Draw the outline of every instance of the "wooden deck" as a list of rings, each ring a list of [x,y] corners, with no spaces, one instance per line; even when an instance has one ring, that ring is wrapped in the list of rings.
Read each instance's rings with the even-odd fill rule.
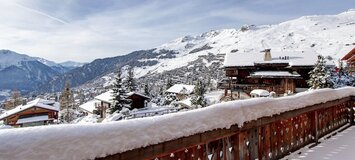
[[[243,160],[256,159],[270,160],[275,159],[279,159],[303,147],[312,143],[318,142],[319,138],[345,125],[354,125],[354,97],[347,97],[340,99],[326,102],[291,111],[285,112],[279,115],[275,115],[271,117],[263,117],[253,121],[245,123],[241,128],[235,125],[228,129],[219,129],[197,134],[158,144],[136,149],[122,153],[120,153],[97,159],[112,160],[130,160],[134,159],[161,160],[202,160],[206,159],[219,160],[232,160],[239,159]]]

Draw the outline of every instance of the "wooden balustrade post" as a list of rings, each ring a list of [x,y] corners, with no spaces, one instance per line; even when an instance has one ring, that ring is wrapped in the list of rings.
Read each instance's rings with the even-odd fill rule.
[[[319,132],[318,134],[319,126],[319,119],[318,112],[317,110],[313,112],[312,125],[313,131],[313,135],[311,135],[315,138],[313,139],[315,143],[318,143],[319,137]]]
[[[234,150],[234,156],[233,154],[234,160],[238,160],[240,159],[239,154],[239,149],[240,151],[239,146],[240,143],[239,142],[240,137],[239,139],[239,133],[237,134],[232,136],[231,138],[233,139],[234,143],[233,142],[234,148],[233,146]]]
[[[347,104],[349,109],[349,112],[350,116],[349,114],[350,121],[350,125],[355,125],[354,116],[354,109],[352,105],[354,102],[350,100]]]

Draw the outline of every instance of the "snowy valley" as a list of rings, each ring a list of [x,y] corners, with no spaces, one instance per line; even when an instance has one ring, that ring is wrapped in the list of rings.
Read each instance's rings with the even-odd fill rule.
[[[215,160],[258,159],[262,160],[287,159],[328,159],[347,150],[345,157],[354,157],[350,152],[355,146],[344,142],[354,133],[355,115],[355,8],[332,15],[311,15],[299,17],[308,13],[337,13],[333,10],[305,12],[307,8],[293,8],[296,2],[243,1],[237,2],[223,1],[189,1],[176,5],[174,1],[94,1],[51,1],[45,4],[31,1],[4,2],[5,7],[1,8],[9,17],[0,15],[0,20],[6,23],[0,29],[4,36],[0,36],[0,110],[0,159],[58,160],[82,159],[155,160],[171,159]],[[325,156],[310,153],[314,151],[327,152],[314,146],[331,148],[333,142],[338,147]],[[277,10],[290,9],[289,13],[277,12],[275,3],[284,7]],[[247,24],[243,22],[278,23],[261,25]],[[165,37],[180,37],[167,42]],[[283,21],[297,15],[299,18]],[[203,32],[202,25],[210,31]],[[29,55],[15,51],[26,51]],[[8,12],[7,7],[15,12]]]

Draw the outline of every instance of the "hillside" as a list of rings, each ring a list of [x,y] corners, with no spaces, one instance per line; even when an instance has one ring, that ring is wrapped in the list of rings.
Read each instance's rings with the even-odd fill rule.
[[[54,62],[41,58],[35,57],[31,57],[27,55],[18,53],[8,50],[0,50],[0,93],[7,93],[11,90],[19,90],[24,92],[33,91],[40,84],[50,80],[54,77],[59,75],[68,71],[69,69]],[[0,101],[5,98],[7,94],[0,94]]]
[[[193,66],[209,66],[210,62],[206,61],[206,58],[201,58],[201,56],[218,56],[232,54],[238,52],[246,53],[244,54],[259,52],[266,48],[270,48],[274,51],[283,51],[287,52],[298,51],[313,51],[309,53],[321,54],[325,56],[330,56],[335,62],[355,46],[355,11],[351,10],[335,15],[324,15],[306,16],[296,19],[273,25],[256,26],[254,25],[246,25],[238,29],[226,29],[211,31],[195,36],[186,36],[179,38],[150,50],[138,51],[146,55],[142,56],[135,55],[136,51],[125,56],[127,58],[132,57],[128,61],[140,62],[139,65],[133,65],[135,70],[136,76],[138,78],[142,77],[142,82],[146,82],[147,79],[151,80],[158,76],[158,81],[162,81],[174,74],[173,78],[180,77],[185,77],[185,79],[196,79],[201,68],[194,72],[183,69]],[[100,72],[95,79],[86,82],[81,81],[86,84],[78,88],[97,87],[108,86],[112,80],[113,72],[115,68],[113,65],[123,66],[129,64],[126,62],[116,61],[105,73]],[[215,60],[219,67],[219,72],[215,72],[215,66],[212,70],[213,77],[224,78],[216,75],[221,72],[223,64],[219,60]],[[177,78],[176,82],[182,82],[189,83],[190,81]],[[101,62],[106,63],[105,58]],[[178,72],[182,70],[188,72]],[[167,51],[172,54],[166,54]],[[76,86],[80,83],[75,83]]]
[[[253,52],[259,52],[266,48],[270,48],[274,51],[283,51],[287,52],[298,51],[309,51],[314,54],[321,54],[327,56],[331,56],[335,62],[355,46],[355,10],[350,10],[336,15],[326,15],[306,16],[296,19],[273,25],[265,25],[261,26],[247,25],[237,29],[224,29],[211,31],[195,36],[185,36],[164,44],[153,49],[136,51],[123,56],[99,59],[71,71],[55,79],[48,84],[41,87],[41,91],[51,91],[60,90],[66,80],[70,80],[73,86],[79,86],[88,83],[95,83],[100,86],[109,83],[110,77],[116,68],[129,65],[134,67],[137,78],[158,74],[191,65],[190,63],[198,60],[200,56],[205,56],[210,54],[215,55],[231,54],[237,52],[242,52],[246,54]]]

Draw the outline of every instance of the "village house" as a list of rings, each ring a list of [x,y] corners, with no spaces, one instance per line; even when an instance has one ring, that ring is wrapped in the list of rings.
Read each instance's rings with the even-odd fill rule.
[[[194,90],[195,86],[195,85],[176,84],[174,85],[167,90],[166,89],[166,93],[175,95],[177,100],[182,100],[188,98],[188,96],[192,94]]]
[[[309,73],[313,68],[317,60],[317,56],[318,54],[312,51],[283,51],[271,52],[271,49],[265,49],[264,51],[247,53],[239,52],[227,54],[224,63],[225,74],[228,79],[219,84],[219,88],[224,89],[227,96],[228,90],[249,93],[255,89],[263,89],[269,92],[275,92],[276,94],[293,93],[309,88],[306,82],[309,78]],[[332,65],[332,63],[328,60],[326,65]]]
[[[95,98],[98,102],[95,103],[95,107],[97,111],[98,111],[102,118],[105,118],[107,110],[112,107],[113,103],[113,95],[112,90],[110,90],[97,96]],[[128,109],[136,109],[145,108],[147,105],[147,101],[151,98],[143,94],[135,92],[131,92],[126,94],[127,98],[131,100],[131,107]]]
[[[80,105],[79,108],[85,115],[94,114],[94,112],[96,108],[95,106],[97,106],[95,105],[101,103],[99,102],[101,101],[97,100],[93,99],[95,100],[91,100],[85,103]]]
[[[350,72],[355,72],[355,48],[353,48],[350,52],[345,55],[341,60],[345,61],[347,64],[347,68],[349,68]]]
[[[45,125],[53,123],[58,120],[58,113],[60,109],[60,104],[57,102],[41,99],[40,100],[39,98],[22,105],[17,106],[13,109],[6,111],[2,114],[0,116],[0,121],[4,121],[5,126],[6,125],[10,125],[16,127],[21,127],[34,126]]]

